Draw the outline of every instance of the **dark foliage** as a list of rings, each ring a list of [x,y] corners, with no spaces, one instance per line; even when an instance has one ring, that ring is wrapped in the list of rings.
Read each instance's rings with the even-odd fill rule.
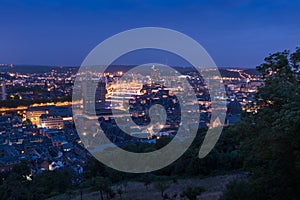
[[[224,194],[223,199],[244,199],[243,193],[250,194],[252,199],[299,199],[300,195],[300,137],[299,133],[300,123],[300,83],[299,76],[300,50],[298,47],[292,55],[289,51],[280,52],[273,54],[266,58],[264,63],[257,68],[264,75],[265,85],[259,89],[256,102],[253,106],[254,110],[259,109],[247,118],[253,123],[246,123],[244,128],[252,130],[252,134],[249,134],[249,138],[244,142],[243,150],[245,157],[245,169],[250,172],[249,183],[234,183],[228,187],[228,191]]]

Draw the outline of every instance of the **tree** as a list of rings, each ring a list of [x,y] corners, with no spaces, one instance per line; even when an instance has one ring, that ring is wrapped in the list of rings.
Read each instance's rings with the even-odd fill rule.
[[[103,194],[104,186],[105,188],[104,182],[104,178],[102,177],[96,177],[91,179],[91,184],[93,188],[94,189],[98,191],[99,191],[99,195],[101,199],[102,200],[104,200]]]
[[[69,200],[72,200],[74,195],[74,191],[70,190],[67,190],[66,194]]]
[[[29,120],[31,119],[27,119],[23,121],[23,124],[26,125],[31,125],[33,123]]]
[[[41,173],[34,176],[32,181],[30,183],[29,188],[32,196],[34,196],[38,199],[41,199],[66,192],[69,189],[71,189],[71,176],[67,170],[57,170],[53,171],[46,171]]]
[[[0,187],[0,198],[3,199],[25,199],[25,197],[29,195],[29,192],[28,187],[29,183],[27,179],[27,177],[30,173],[30,169],[27,162],[23,160],[22,161],[14,166],[11,172],[7,178]]]
[[[264,63],[256,68],[263,74],[265,85],[258,90],[256,104],[257,114],[253,114],[256,134],[253,134],[253,138],[248,141],[245,150],[247,154],[245,166],[251,173],[249,183],[251,188],[253,188],[253,198],[258,199],[297,199],[300,195],[300,147],[299,149],[300,139],[299,131],[300,123],[300,89],[299,72],[300,50],[298,47],[294,53],[287,51],[275,53],[266,58]]]
[[[226,187],[226,189],[221,198],[219,199],[222,200],[249,200],[253,199],[253,195],[252,190],[248,182],[244,181],[235,181],[237,180],[230,182]]]
[[[198,196],[205,191],[205,189],[201,187],[194,187],[190,186],[186,188],[180,195],[182,197],[186,197],[190,200],[195,200],[197,199],[197,195]]]
[[[122,188],[122,186],[119,186],[117,189],[117,193],[119,194],[120,200],[122,200],[122,195],[124,192]]]
[[[19,175],[15,173],[11,173],[8,178],[4,181],[4,184],[0,186],[0,199],[24,199],[21,197],[24,197],[27,191],[22,180]]]
[[[158,190],[161,194],[161,196],[164,200],[165,198],[165,194],[164,192],[170,187],[170,183],[168,181],[164,180],[160,180],[154,183],[154,188]]]
[[[110,189],[111,182],[108,178],[100,177],[95,177],[91,179],[91,182],[93,189],[99,191],[99,195],[101,199],[102,200],[104,200],[104,192],[106,195],[107,199],[111,198],[115,195],[111,188]]]
[[[149,174],[145,174],[142,178],[142,180],[144,184],[144,185],[148,191],[148,187],[151,183],[153,179],[153,177]]]
[[[24,160],[22,160],[22,161],[14,166],[12,170],[12,173],[14,173],[18,176],[19,176],[21,180],[25,181],[26,179],[26,175],[27,177],[30,173],[30,168],[28,162]]]

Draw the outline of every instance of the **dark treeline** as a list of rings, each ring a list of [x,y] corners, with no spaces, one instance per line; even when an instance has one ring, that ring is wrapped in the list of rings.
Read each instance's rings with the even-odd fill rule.
[[[72,188],[71,175],[67,170],[47,171],[36,175],[32,177],[30,174],[30,168],[26,160],[14,166],[12,171],[9,174],[1,178],[5,178],[0,187],[0,199],[6,200],[9,199],[33,199],[31,200],[45,199],[51,196],[54,196],[68,191],[68,189]]]
[[[259,89],[256,102],[255,101],[252,108],[260,108],[257,112],[254,109],[254,114],[249,114],[244,120],[244,126],[239,129],[240,132],[247,131],[247,140],[240,142],[244,143],[242,150],[244,153],[244,169],[250,173],[248,182],[234,182],[229,185],[222,199],[235,199],[279,199],[299,199],[300,195],[300,136],[299,132],[300,124],[300,81],[299,77],[300,51],[298,47],[294,53],[287,51],[275,53],[266,58],[264,63],[256,68],[264,75],[265,85]]]

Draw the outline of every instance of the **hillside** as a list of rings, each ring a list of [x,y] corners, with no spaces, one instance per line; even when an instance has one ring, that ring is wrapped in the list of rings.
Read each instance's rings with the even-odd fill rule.
[[[171,197],[177,193],[177,197],[173,200],[180,199],[180,194],[186,187],[190,186],[194,187],[199,186],[203,187],[206,191],[200,195],[197,199],[206,200],[214,200],[219,198],[225,189],[226,185],[230,182],[234,180],[242,180],[246,179],[246,174],[242,173],[236,173],[236,174],[217,176],[200,179],[195,178],[185,179],[179,179],[176,183],[172,182],[170,186],[165,193]],[[127,200],[145,200],[162,199],[159,191],[155,189],[153,183],[149,185],[147,190],[143,183],[139,182],[128,182],[126,187],[126,191],[122,195],[122,199]],[[80,191],[78,190],[71,193],[53,197],[47,200],[67,200],[65,199],[81,200]],[[95,200],[99,200],[99,192],[92,192],[87,189],[84,189],[82,199]],[[116,194],[113,200],[117,200],[121,197],[116,193],[118,185],[114,185],[113,188]]]

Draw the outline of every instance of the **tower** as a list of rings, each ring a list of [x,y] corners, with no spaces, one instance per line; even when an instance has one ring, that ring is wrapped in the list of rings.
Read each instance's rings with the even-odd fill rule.
[[[95,104],[96,110],[101,110],[105,109],[106,95],[107,91],[106,90],[106,82],[102,81],[99,81],[98,84],[95,95]]]
[[[158,68],[157,68],[153,65],[151,69],[151,75],[152,83],[155,84],[159,83],[161,81],[160,78],[160,72]]]
[[[5,80],[0,80],[1,92],[1,100],[6,100],[6,89]]]
[[[106,88],[106,84],[105,80],[92,80],[94,81],[98,81],[96,91],[86,82],[83,82],[82,85],[83,102],[84,112],[88,114],[90,113],[94,113],[96,109],[96,112],[105,109],[105,105],[106,93],[107,93]]]

